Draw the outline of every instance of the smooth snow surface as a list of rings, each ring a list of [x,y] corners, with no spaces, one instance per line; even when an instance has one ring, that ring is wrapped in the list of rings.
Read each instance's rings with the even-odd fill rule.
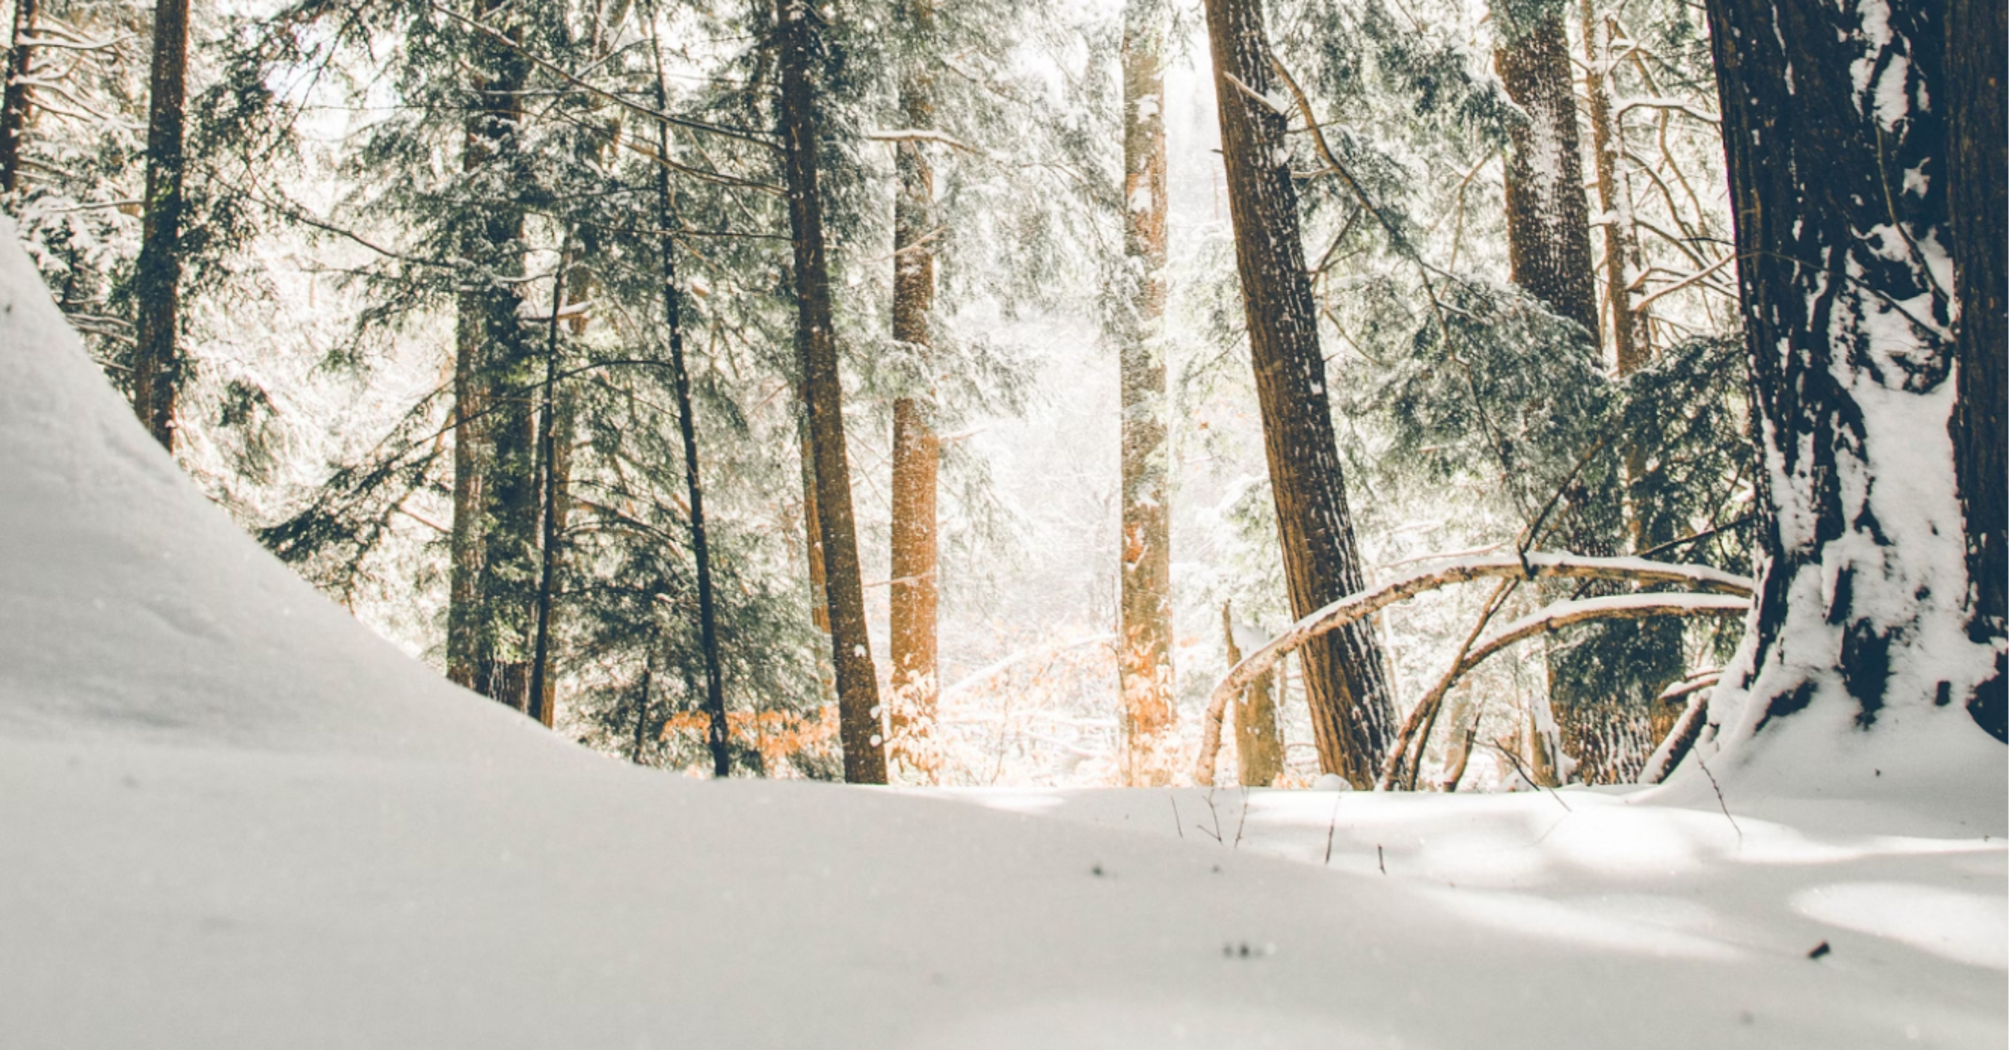
[[[1959,807],[1967,825],[1887,804],[1865,830],[1848,802],[1776,800],[1731,824],[1713,804],[1653,805],[1584,792],[1477,798],[1266,792],[1251,796],[1195,793],[963,794],[949,800],[804,783],[704,782],[628,767],[574,747],[437,677],[369,634],[236,531],[148,440],[60,320],[18,247],[0,254],[0,846],[0,1047],[485,1047],[1513,1047],[2002,1047],[2005,1037],[2003,797]]]

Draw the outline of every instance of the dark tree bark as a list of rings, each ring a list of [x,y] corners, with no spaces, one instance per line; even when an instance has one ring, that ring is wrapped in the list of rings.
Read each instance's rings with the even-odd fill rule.
[[[141,251],[136,262],[134,294],[137,305],[132,381],[135,412],[152,435],[168,450],[173,451],[176,402],[184,367],[178,343],[181,220],[183,211],[184,113],[188,12],[188,0],[159,0],[155,6],[153,52],[151,65],[146,180]]]
[[[1955,442],[1946,436],[1958,388],[1947,245],[1960,243],[1950,218],[1948,101],[1956,96],[1946,76],[1944,6],[1936,0],[1889,0],[1877,5],[1776,4],[1768,0],[1711,0],[1709,10],[1732,195],[1759,464],[1761,580],[1745,645],[1711,701],[1711,723],[1723,722],[1728,698],[1749,697],[1733,739],[1809,731],[1790,727],[1833,724],[1843,712],[1867,730],[1895,711],[1901,723],[1918,726],[1974,699],[2002,649],[1971,641]],[[2001,225],[1989,233],[2000,260]],[[2001,182],[2001,169],[1977,173]]]
[[[937,659],[938,559],[937,483],[940,449],[932,427],[933,401],[924,394],[895,400],[892,460],[890,626],[892,704],[889,714],[893,758],[912,772],[932,782],[936,761],[929,741],[939,689]],[[919,358],[922,373],[931,375],[929,321],[935,290],[935,265],[930,240],[936,236],[933,173],[921,141],[910,139],[895,144],[898,185],[895,207],[893,337]],[[933,74],[920,62],[911,62],[900,83],[902,122],[909,129],[933,129],[935,118]],[[909,0],[900,7],[912,33],[924,37],[933,29],[932,0]]]
[[[1164,49],[1170,14],[1158,0],[1131,0],[1126,9],[1122,56],[1125,117],[1124,158],[1125,301],[1119,334],[1121,361],[1121,487],[1122,543],[1119,670],[1124,709],[1123,775],[1128,785],[1157,785],[1170,782],[1174,726],[1169,527],[1169,459],[1164,331],[1167,247],[1167,165],[1164,120]]]
[[[879,720],[877,684],[865,618],[842,413],[842,394],[832,316],[817,166],[816,68],[822,63],[821,15],[808,0],[781,0],[777,22],[782,77],[779,104],[794,255],[798,316],[797,342],[809,436],[814,456],[816,503],[839,702],[840,734],[847,782],[886,783],[886,766]]]
[[[1947,11],[1948,88],[1942,95],[1949,108],[1948,178],[1958,316],[1955,322],[1957,406],[1952,426],[1959,491],[1964,517],[1971,596],[1970,637],[1995,647],[1998,655],[1994,675],[1978,689],[1969,706],[1978,723],[1999,739],[2006,739],[2006,671],[2003,654],[2006,625],[2006,510],[2005,405],[2006,328],[2005,203],[2006,162],[2005,73],[2006,6],[2003,0],[1949,0]]]
[[[521,96],[529,65],[517,48],[482,31],[469,35],[472,105],[463,126],[462,165],[471,183],[503,188],[464,221],[462,255],[480,269],[457,298],[454,517],[451,540],[447,659],[449,678],[518,710],[530,712],[536,582],[541,564],[539,536],[540,504],[533,405],[534,363],[517,314],[519,298],[511,286],[490,278],[521,270],[524,211],[507,190],[514,185]],[[493,24],[505,6],[500,0],[477,0],[474,19],[514,40],[515,28]]]
[[[1506,5],[1496,5],[1494,14],[1504,38],[1493,59],[1510,98],[1520,106],[1527,118],[1511,130],[1512,147],[1506,167],[1506,209],[1512,282],[1547,303],[1558,314],[1581,325],[1596,343],[1599,327],[1575,101],[1561,2],[1536,5],[1535,10],[1512,18]]]
[[[678,419],[684,455],[689,511],[688,524],[694,562],[700,618],[700,640],[705,666],[705,707],[708,717],[707,741],[716,778],[730,775],[729,733],[723,691],[723,676],[719,650],[716,607],[693,406],[684,349],[681,292],[677,283],[675,230],[679,225],[667,166],[658,163],[656,171],[664,295],[671,370],[677,398]],[[668,98],[660,49],[655,51],[657,66],[656,100],[659,110],[668,111]],[[657,123],[657,148],[660,159],[670,157],[667,124]]]
[[[1274,80],[1259,0],[1207,0],[1206,9],[1229,200],[1254,370],[1265,430],[1265,445],[1292,610],[1299,617],[1362,587],[1362,575],[1338,454],[1292,182],[1284,148],[1285,115],[1266,101]],[[1320,636],[1301,650],[1308,696],[1322,770],[1342,775],[1360,790],[1373,787],[1396,721],[1381,650],[1369,624],[1357,623]]]
[[[20,149],[33,99],[33,89],[27,78],[31,75],[34,49],[32,43],[36,27],[38,0],[16,0],[15,15],[7,64],[4,95],[0,97],[0,192],[13,193],[18,187]]]

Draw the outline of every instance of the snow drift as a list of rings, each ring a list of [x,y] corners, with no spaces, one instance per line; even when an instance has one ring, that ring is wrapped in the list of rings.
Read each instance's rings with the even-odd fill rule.
[[[1908,839],[1818,833],[1581,793],[1473,800],[1259,793],[1245,850],[1161,818],[1204,801],[1149,791],[1083,797],[1046,818],[897,793],[806,784],[692,781],[627,767],[584,751],[437,677],[365,631],[238,532],[151,443],[68,331],[10,235],[0,253],[0,832],[0,1045],[11,1047],[1166,1046],[1889,1046],[1909,1037],[1945,1045],[2001,1046],[2004,1034],[2002,827],[1938,826]],[[1960,930],[1996,924],[1950,953],[1891,934],[1925,909]],[[1616,897],[1639,905],[1615,915],[1587,904]]]

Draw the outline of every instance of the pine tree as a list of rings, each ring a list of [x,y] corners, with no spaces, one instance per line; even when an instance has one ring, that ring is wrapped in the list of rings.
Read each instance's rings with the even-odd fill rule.
[[[1746,769],[1790,739],[1868,729],[1873,735],[1937,733],[1972,707],[2003,660],[2000,636],[1972,641],[1956,447],[1946,435],[1961,393],[1953,325],[1958,301],[1941,262],[1948,247],[1963,244],[1950,215],[1948,109],[1960,90],[1949,80],[1942,4],[1903,0],[1859,8],[1712,0],[1710,14],[1737,228],[1738,259],[1760,470],[1760,590],[1740,654],[1709,704],[1718,744],[1737,743]],[[1827,765],[1796,767],[1795,775],[1818,781],[1857,772]]]
[[[1264,426],[1266,451],[1293,615],[1301,616],[1362,587],[1362,571],[1342,476],[1299,226],[1298,206],[1283,141],[1285,110],[1271,99],[1273,74],[1259,0],[1208,0],[1206,10],[1237,263]],[[1321,636],[1303,649],[1305,677],[1322,768],[1364,789],[1373,786],[1396,719],[1380,646],[1369,627],[1359,624]]]
[[[1125,8],[1122,49],[1124,124],[1124,236],[1126,301],[1120,305],[1122,522],[1119,673],[1124,703],[1122,714],[1124,781],[1136,785],[1162,784],[1168,779],[1174,715],[1170,575],[1170,471],[1165,333],[1168,198],[1165,129],[1164,57],[1169,13],[1157,0],[1133,0]]]
[[[143,238],[134,281],[137,315],[132,388],[135,412],[157,441],[172,452],[176,422],[176,399],[182,382],[183,362],[179,341],[184,148],[183,140],[188,31],[188,0],[159,0],[155,6],[147,146],[147,164]]]
[[[794,252],[802,394],[814,458],[818,536],[826,572],[826,602],[829,612],[846,780],[855,783],[886,783],[886,770],[876,680],[866,625],[845,441],[842,400],[818,175],[817,68],[822,59],[823,15],[806,0],[780,0],[777,21],[780,73],[778,112],[785,154],[790,220]]]

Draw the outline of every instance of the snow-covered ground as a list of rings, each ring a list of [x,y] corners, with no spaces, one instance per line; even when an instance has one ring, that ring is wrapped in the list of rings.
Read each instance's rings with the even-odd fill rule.
[[[1877,801],[1727,793],[1728,816],[1693,784],[1658,799],[1577,791],[1490,797],[1241,792],[891,792],[795,782],[701,782],[625,766],[582,750],[436,677],[363,629],[236,531],[152,445],[70,336],[9,234],[0,268],[0,1047],[1224,1047],[2003,1047],[2006,1036],[2005,812],[2002,749],[1961,750],[1944,763],[1983,765],[1962,797],[1866,792]]]

